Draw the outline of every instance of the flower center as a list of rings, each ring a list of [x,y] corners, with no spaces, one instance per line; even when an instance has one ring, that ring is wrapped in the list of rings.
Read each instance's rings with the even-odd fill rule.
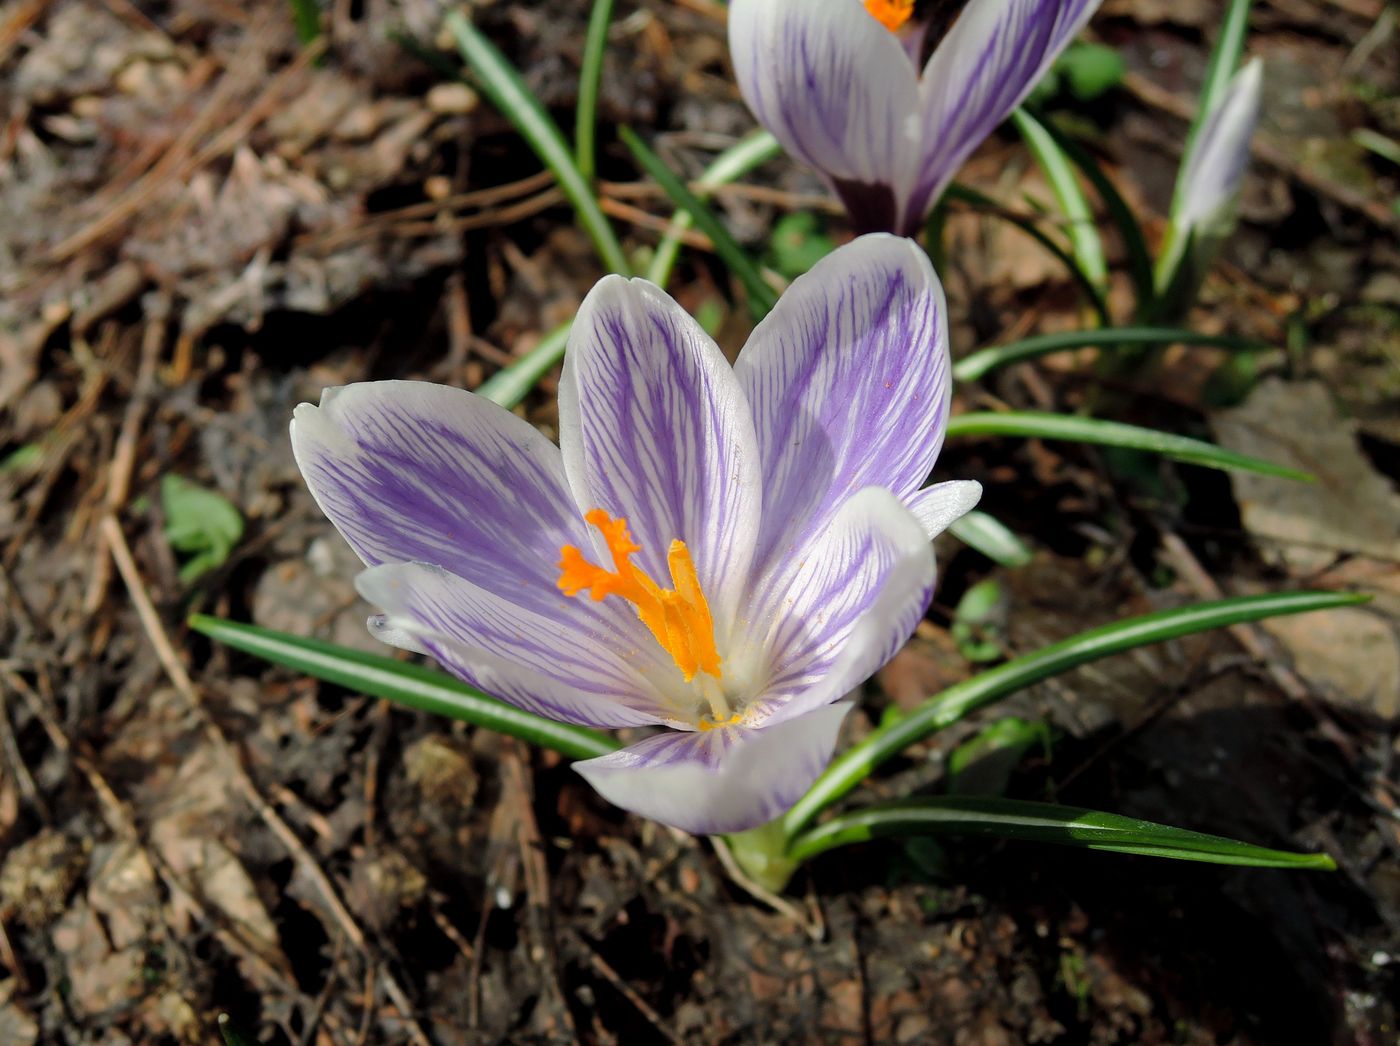
[[[578,548],[567,544],[561,548],[559,588],[570,598],[587,589],[595,602],[614,594],[634,604],[638,617],[672,658],[688,683],[699,673],[705,673],[698,685],[711,707],[713,722],[720,725],[731,718],[729,706],[718,683],[722,676],[722,661],[715,647],[713,620],[686,544],[679,539],[671,542],[667,558],[673,589],[663,589],[642,570],[631,563],[631,556],[640,550],[628,532],[626,518],[613,518],[603,509],[593,509],[583,517],[603,535],[615,568],[609,571],[586,560]]]
[[[916,0],[864,0],[867,11],[889,31],[894,32],[900,29],[912,16]]]

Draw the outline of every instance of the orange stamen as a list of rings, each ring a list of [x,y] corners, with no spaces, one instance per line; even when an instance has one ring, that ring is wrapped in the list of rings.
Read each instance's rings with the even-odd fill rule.
[[[868,12],[887,29],[892,32],[896,32],[909,20],[913,13],[915,0],[865,0],[865,6]]]
[[[558,587],[570,598],[587,589],[596,602],[614,594],[634,604],[639,617],[660,644],[670,654],[688,683],[700,671],[717,680],[721,678],[721,660],[715,647],[711,614],[686,545],[680,540],[673,541],[667,554],[673,590],[663,589],[644,572],[633,565],[629,558],[641,549],[629,535],[625,518],[614,519],[603,509],[594,509],[584,516],[604,537],[615,568],[611,572],[587,561],[576,546],[562,546]]]

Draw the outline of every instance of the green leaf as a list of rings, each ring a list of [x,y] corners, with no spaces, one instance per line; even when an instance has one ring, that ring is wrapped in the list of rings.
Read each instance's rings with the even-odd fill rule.
[[[1068,806],[988,797],[932,797],[879,804],[838,816],[797,837],[789,847],[790,856],[800,862],[837,847],[890,836],[969,835],[1004,838],[1198,862],[1253,867],[1335,870],[1335,861],[1326,853],[1312,854],[1275,850],[1217,836],[1117,815]]]
[[[1125,71],[1125,64],[1120,54],[1114,49],[1101,44],[1078,41],[1065,50],[1055,64],[1057,69],[1067,82],[1071,94],[1081,102],[1093,101],[1123,82]]]
[[[1007,597],[1001,585],[996,579],[986,579],[972,586],[966,591],[955,609],[950,634],[959,651],[971,662],[986,662],[1000,659],[1004,650],[1004,626]]]
[[[1035,117],[1022,108],[1012,114],[1013,121],[1045,175],[1066,220],[1066,230],[1077,267],[1102,296],[1108,276],[1102,241],[1090,206],[1079,184],[1073,163],[1052,136]]]
[[[1315,478],[1306,473],[1222,448],[1207,442],[1119,422],[1050,413],[1006,411],[961,414],[950,418],[946,434],[948,438],[991,435],[1004,435],[1072,441],[1152,452],[1179,461],[1219,469],[1243,471],[1310,483]]]
[[[1259,342],[1235,337],[1204,334],[1183,329],[1166,327],[1107,327],[1095,330],[1062,332],[1036,336],[1002,346],[991,347],[974,352],[956,363],[953,368],[954,378],[959,381],[977,380],[999,367],[1059,351],[1087,348],[1116,349],[1147,345],[1167,345],[1178,344],[1224,348],[1235,350],[1253,350],[1266,347]]]
[[[193,615],[188,622],[190,628],[232,648],[346,688],[414,709],[463,721],[557,751],[570,758],[583,759],[608,754],[622,747],[618,741],[592,730],[546,719],[512,706],[448,676],[420,666],[323,642],[205,615]]]
[[[697,228],[708,236],[720,258],[746,289],[750,307],[756,318],[760,319],[768,313],[777,302],[777,294],[762,275],[757,266],[718,219],[699,198],[694,195],[680,178],[628,127],[621,127],[619,134],[641,167],[661,186],[676,205],[688,213]]]
[[[1072,277],[1078,283],[1086,298],[1097,313],[1101,325],[1107,327],[1111,321],[1102,292],[1080,267],[1075,258],[1039,228],[1034,218],[1009,210],[990,197],[963,184],[954,182],[945,192],[944,199],[955,199],[974,206],[1008,222],[1033,239],[1061,262]]]
[[[952,794],[971,795],[1000,795],[1005,792],[1011,776],[1024,755],[1034,746],[1039,745],[1048,753],[1050,748],[1050,729],[1044,721],[1008,717],[994,722],[951,751],[947,760],[948,790]]]
[[[624,252],[557,126],[514,68],[494,45],[459,11],[454,11],[446,17],[446,25],[484,92],[512,123],[546,166],[553,172],[562,190],[571,203],[605,267],[612,272],[629,276],[630,271]]]
[[[575,158],[578,169],[585,182],[592,184],[596,171],[596,109],[608,32],[612,18],[614,0],[594,0],[586,32],[579,84],[575,128]]]
[[[1020,538],[1002,523],[981,510],[971,510],[949,527],[952,534],[969,546],[1000,565],[1011,568],[1023,566],[1029,563],[1033,557],[1031,551]]]
[[[850,791],[882,763],[936,731],[1001,698],[1090,661],[1141,646],[1221,627],[1268,618],[1365,603],[1369,596],[1347,593],[1309,591],[1236,597],[1151,613],[1086,631],[996,667],[953,686],[926,701],[894,723],[880,727],[837,757],[811,788],[783,818],[790,838],[807,825],[820,811]]]
[[[792,280],[806,272],[835,248],[834,242],[822,231],[820,219],[810,212],[796,212],[781,216],[770,233],[768,254],[773,268],[786,279]]]
[[[42,444],[37,441],[21,445],[0,459],[0,473],[13,472],[28,472],[37,467],[42,460],[44,448]]]
[[[236,507],[221,494],[195,484],[177,475],[167,474],[161,480],[160,492],[165,523],[164,535],[173,549],[192,556],[182,567],[179,574],[181,581],[188,584],[203,574],[222,565],[228,558],[244,531],[244,520]]]
[[[525,355],[489,377],[476,389],[476,393],[508,409],[521,403],[543,376],[559,363],[565,351],[572,322],[570,321],[549,332]]]
[[[303,46],[311,44],[321,35],[321,13],[318,0],[289,0],[295,29],[298,39]]]
[[[1086,177],[1103,203],[1124,242],[1130,276],[1133,282],[1139,315],[1151,310],[1155,293],[1153,262],[1141,224],[1133,211],[1092,155],[1058,127],[1054,120],[1047,120],[1042,124],[1064,153]]]

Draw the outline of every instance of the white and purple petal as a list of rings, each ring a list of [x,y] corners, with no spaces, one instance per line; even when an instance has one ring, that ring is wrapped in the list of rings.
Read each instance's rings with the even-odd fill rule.
[[[769,679],[754,710],[760,722],[781,722],[835,701],[883,666],[910,636],[928,608],[935,582],[935,564],[929,538],[919,520],[888,490],[869,487],[849,499],[823,531],[758,584],[753,616],[755,632],[769,659]]]
[[[905,501],[906,505],[923,527],[930,540],[935,538],[977,505],[982,493],[981,484],[975,481],[946,481],[921,490]]]
[[[885,488],[901,499],[909,498],[927,478],[941,446],[951,395],[946,309],[942,289],[926,255],[911,241],[886,234],[871,234],[837,249],[796,280],[754,332],[734,368],[753,415],[762,472],[763,512],[755,573],[763,573],[827,526],[834,512],[857,491],[871,485]]]
[[[650,639],[639,626],[635,648],[617,649],[614,638],[586,631],[564,613],[545,617],[434,566],[421,563],[394,563],[371,567],[356,578],[357,591],[384,613],[370,622],[371,631],[383,641],[432,656],[453,674],[488,693],[534,713],[565,722],[600,727],[647,725],[679,719],[675,710],[666,706],[664,694],[637,663],[654,664]],[[556,588],[555,595],[562,606],[570,602]]]
[[[1262,63],[1256,57],[1235,73],[1224,96],[1202,125],[1190,156],[1180,175],[1174,223],[1186,232],[1198,228],[1208,232],[1225,231],[1229,226],[1233,208],[1248,164],[1251,143],[1260,112],[1262,89]]]
[[[430,562],[497,594],[512,596],[541,613],[549,613],[559,599],[555,584],[560,546],[589,540],[566,480],[560,451],[533,426],[495,404],[460,389],[425,382],[383,381],[326,389],[319,407],[302,403],[295,411],[290,433],[296,461],[318,505],[367,565],[407,561]]]
[[[928,61],[920,81],[922,136],[922,154],[917,182],[910,192],[909,216],[913,225],[904,231],[913,232],[968,157],[1022,101],[1096,10],[1101,0],[971,0]]]
[[[613,754],[575,763],[573,767],[609,802],[642,816],[696,834],[717,834],[743,831],[767,823],[786,811],[805,793],[831,759],[842,721],[851,706],[839,704],[819,708],[805,715],[758,729],[732,728],[659,734]]]
[[[843,199],[859,231],[903,231],[904,200],[913,182],[918,154],[918,74],[899,39],[870,16],[858,0],[732,0],[729,12],[729,42],[736,75],[742,95],[757,118],[790,152],[823,173]]]
[[[747,583],[759,521],[759,468],[752,422],[735,373],[711,338],[664,292],[649,282],[609,276],[598,283],[582,304],[570,337],[559,390],[560,438],[566,473],[580,513],[596,508],[626,518],[634,541],[642,547],[634,560],[665,588],[670,574],[665,558],[672,540],[685,541],[718,627],[731,620]]]

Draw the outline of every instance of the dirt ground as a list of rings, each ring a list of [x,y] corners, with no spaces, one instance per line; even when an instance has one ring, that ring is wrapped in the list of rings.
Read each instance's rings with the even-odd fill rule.
[[[949,539],[936,604],[909,647],[868,686],[850,734],[974,671],[949,635],[951,609],[972,583],[997,577],[1005,594],[999,641],[1016,653],[1125,615],[1225,594],[1314,587],[1374,592],[1373,604],[1166,644],[1079,669],[997,708],[1050,724],[1054,744],[1020,765],[1010,791],[1337,857],[1335,874],[1248,870],[978,841],[872,844],[819,859],[795,879],[784,912],[757,902],[731,882],[708,844],[626,816],[599,800],[559,757],[313,681],[212,645],[183,625],[195,610],[375,650],[351,581],[358,563],[311,503],[286,440],[291,407],[330,384],[405,376],[475,386],[570,315],[601,270],[547,174],[489,102],[398,42],[405,33],[456,67],[441,38],[442,0],[332,0],[321,45],[302,47],[284,0],[7,0],[0,10],[0,1044],[213,1042],[221,1013],[248,1042],[1396,1043],[1400,1014],[1400,453],[1400,166],[1366,143],[1400,141],[1400,30],[1382,0],[1257,0],[1248,50],[1266,58],[1267,103],[1241,223],[1191,323],[1267,341],[1251,386],[1227,383],[1220,351],[1176,349],[1149,372],[1105,374],[1083,355],[1048,357],[957,388],[958,407],[1083,408],[1210,439],[1315,472],[1311,488],[1157,463],[1144,475],[1080,446],[986,439],[949,444],[936,476],[980,479],[988,508],[1036,549],[1030,566],[1007,571]],[[753,126],[729,75],[723,6],[711,0],[619,0],[603,81],[600,192],[630,251],[653,246],[671,210],[614,137],[628,123],[688,176]],[[1108,96],[1065,112],[1157,235],[1196,86],[1223,7],[1217,0],[1107,0],[1089,34],[1121,50],[1129,72]],[[996,217],[956,209],[947,271],[955,353],[1086,322],[1063,270]],[[586,3],[478,2],[473,13],[566,127],[572,120]],[[813,174],[782,158],[716,198],[732,231],[759,252],[781,214],[807,210],[833,239],[848,235]],[[220,492],[247,521],[226,562],[189,582],[167,537],[160,483],[173,475]],[[737,351],[751,321],[702,237],[687,250],[672,291]],[[962,175],[1010,205],[1046,195],[1021,147],[998,135]],[[870,791],[937,790],[946,757],[987,715],[931,740]],[[548,378],[521,410],[552,432],[554,384]]]

